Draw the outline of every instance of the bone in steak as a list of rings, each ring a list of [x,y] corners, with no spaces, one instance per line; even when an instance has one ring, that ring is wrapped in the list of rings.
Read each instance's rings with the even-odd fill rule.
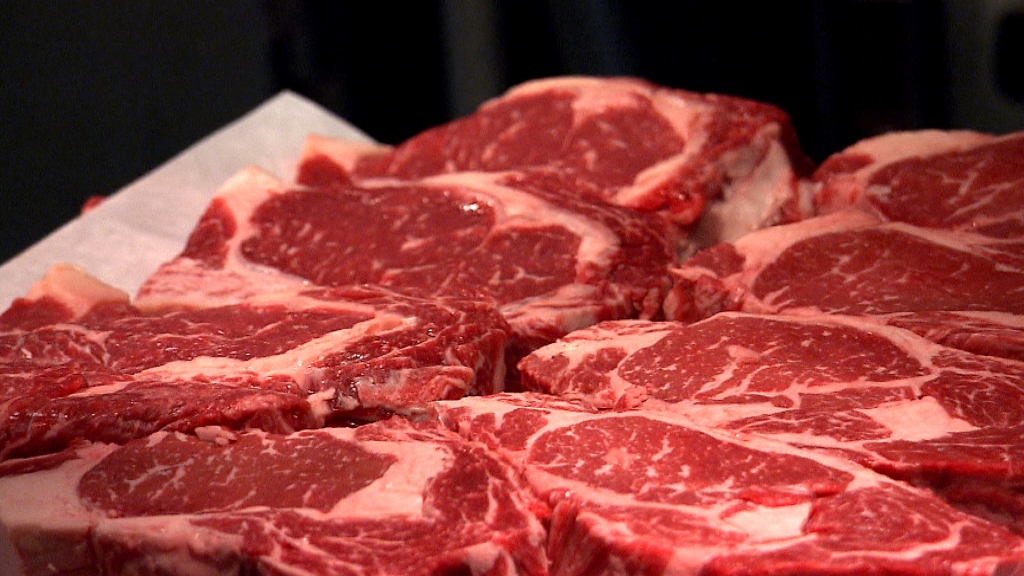
[[[533,512],[537,505],[506,464],[440,426],[393,419],[354,429],[332,428],[281,435],[253,432],[239,434],[214,428],[200,430],[200,436],[163,432],[119,446],[100,444],[81,445],[61,456],[11,470],[0,464],[0,524],[0,574],[36,576],[59,574],[259,574],[287,576],[476,574],[490,576],[545,575],[544,530]]]
[[[654,317],[669,286],[668,265],[675,260],[671,231],[660,218],[609,205],[584,202],[544,192],[540,176],[517,180],[515,187],[498,183],[488,174],[452,174],[410,183],[377,181],[375,185],[312,188],[289,187],[255,170],[246,170],[228,182],[202,218],[180,256],[159,269],[140,290],[135,302],[145,307],[229,303],[267,290],[309,285],[336,286],[365,283],[424,296],[465,296],[495,303],[513,328],[513,350],[527,351],[578,328],[606,319]]]
[[[701,222],[692,242],[706,245],[722,239],[730,240],[752,230],[772,224],[799,219],[810,213],[810,199],[798,186],[799,179],[810,174],[811,162],[802,155],[788,115],[777,107],[740,98],[670,89],[632,78],[573,77],[532,81],[514,87],[501,96],[483,104],[476,113],[424,132],[393,148],[353,146],[320,137],[310,138],[300,160],[297,180],[310,185],[382,177],[411,179],[451,172],[541,172],[561,175],[561,185],[551,190],[574,195],[594,195],[607,202],[643,211],[661,211],[685,227]]]
[[[757,436],[711,429],[669,413],[626,411],[587,412],[532,395],[502,395],[438,403],[442,419],[465,435],[489,444],[522,470],[527,483],[553,506],[549,543],[553,575],[649,574],[653,575],[844,574],[880,573],[896,575],[1007,574],[1024,569],[1024,541],[1003,528],[957,511],[929,493],[886,478],[842,458],[800,449]]]
[[[910,332],[860,318],[837,315],[770,316],[724,313],[691,325],[673,323],[608,322],[575,333],[526,357],[520,364],[524,386],[580,401],[595,408],[665,410],[683,414],[696,422],[723,430],[768,436],[798,446],[838,453],[888,475],[943,490],[951,484],[960,487],[959,504],[1000,514],[1024,533],[1024,521],[1004,508],[1024,506],[1024,444],[1024,362],[977,355],[935,344]],[[972,485],[983,501],[971,501],[966,489]]]
[[[930,228],[940,228],[980,234],[1000,238],[1020,238],[1024,236],[1024,132],[1000,136],[959,131],[949,132],[926,130],[916,132],[892,133],[861,141],[827,159],[813,176],[818,186],[815,201],[820,211],[828,212],[854,205],[871,210],[888,220],[899,221]]]
[[[791,313],[802,310],[871,316],[888,323],[904,326],[939,342],[979,353],[1024,359],[1024,239],[996,239],[978,235],[922,228],[897,222],[879,222],[876,217],[858,210],[846,210],[788,225],[758,231],[732,243],[722,244],[701,252],[674,270],[675,284],[665,302],[666,318],[683,321],[695,321],[726,310],[762,313]]]
[[[57,268],[0,317],[0,458],[37,454],[60,449],[80,439],[120,443],[159,430],[189,430],[199,426],[215,425],[283,432],[320,425],[341,418],[367,418],[395,412],[420,412],[430,400],[456,398],[468,393],[490,393],[503,389],[508,326],[493,307],[469,301],[413,298],[375,287],[318,289],[264,293],[219,306],[145,311],[129,304],[127,295],[104,286],[73,269]]]

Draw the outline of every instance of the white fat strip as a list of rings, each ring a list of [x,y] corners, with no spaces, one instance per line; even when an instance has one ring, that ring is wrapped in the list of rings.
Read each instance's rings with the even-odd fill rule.
[[[643,205],[650,190],[670,181],[695,157],[699,156],[702,149],[703,135],[698,132],[687,144],[681,152],[646,168],[635,176],[632,185],[624,186],[614,193],[614,203],[622,206],[635,208]]]
[[[423,516],[424,493],[431,479],[448,469],[453,461],[451,453],[441,445],[422,442],[360,442],[359,446],[372,452],[393,455],[397,459],[382,475],[370,485],[347,496],[338,502],[325,514],[325,518],[339,520],[354,518],[381,518],[392,516],[419,518]]]
[[[91,549],[84,545],[97,519],[81,502],[76,491],[80,479],[95,463],[114,450],[115,446],[96,444],[79,450],[80,459],[72,460],[50,469],[23,475],[9,475],[0,477],[0,576],[19,576],[23,573],[19,568],[21,562],[16,556],[16,549],[28,551],[37,566],[53,565],[53,571],[70,571],[91,565],[92,559]],[[66,546],[70,542],[82,542],[82,546]],[[63,551],[54,553],[49,552],[58,548]]]
[[[779,142],[771,142],[763,156],[758,155],[758,163],[733,181],[723,192],[723,197],[707,206],[698,224],[694,241],[702,248],[720,242],[732,242],[754,231],[777,223],[782,207],[795,199],[802,214],[811,214],[810,196],[793,185],[793,169],[785,150]],[[777,125],[769,127],[777,130]]]
[[[686,148],[692,148],[701,149],[707,134],[702,128],[715,112],[714,106],[698,98],[689,98],[679,92],[671,91],[657,91],[652,98],[655,108],[672,127],[678,135],[684,140]]]
[[[581,338],[579,333],[532,352],[539,359],[545,361],[564,359],[568,361],[562,373],[572,373],[587,359],[609,348],[609,341],[614,342],[614,346],[623,350],[627,356],[645,348],[652,346],[674,330],[675,326],[646,323],[653,327],[647,330],[638,329],[630,332],[630,338],[622,338],[620,333],[610,327],[600,325],[586,329],[586,337]],[[608,389],[588,395],[587,403],[600,407],[611,407],[626,399],[632,404],[637,403],[646,395],[642,385],[626,380],[619,375],[616,370],[606,374],[608,381]],[[640,327],[638,321],[621,321],[623,325]],[[573,396],[574,390],[566,390],[561,393]]]
[[[839,153],[865,155],[873,160],[872,164],[858,170],[858,179],[866,183],[876,171],[888,164],[914,157],[925,157],[948,152],[956,152],[990,142],[998,138],[993,135],[969,131],[917,130],[919,131],[892,132],[859,141]]]
[[[569,284],[539,296],[522,299],[501,306],[500,311],[517,333],[542,335],[550,333],[552,328],[565,333],[592,325],[598,321],[601,311],[609,304],[600,299],[601,294],[597,287],[584,284]]]
[[[554,223],[569,230],[581,240],[577,254],[577,270],[591,265],[603,270],[610,267],[619,248],[619,238],[611,230],[591,219],[574,212],[557,207],[531,194],[495,183],[500,174],[462,172],[426,178],[422,183],[441,188],[454,186],[463,194],[477,202],[482,202],[492,209],[496,215],[495,232],[507,229],[523,229],[531,226],[548,227]]]
[[[792,245],[814,236],[866,228],[879,224],[879,219],[863,210],[855,209],[849,209],[800,221],[795,223],[769,227],[755,231],[737,239],[732,243],[738,253],[745,257],[744,269],[748,275],[756,275]]]
[[[326,156],[349,172],[353,171],[360,159],[385,154],[394,148],[390,146],[372,142],[363,142],[339,139],[311,133],[306,139],[301,150],[298,165],[313,157],[320,156]]]
[[[700,159],[708,133],[701,128],[711,119],[710,109],[706,104],[676,96],[660,95],[654,99],[656,110],[662,114],[664,120],[670,123],[675,131],[684,142],[683,149],[676,154],[644,169],[635,176],[632,185],[623,187],[615,193],[614,202],[622,206],[635,207],[642,203],[649,191],[672,179],[688,164],[695,158]]]
[[[888,403],[872,409],[858,410],[892,431],[894,439],[910,441],[920,441],[940,438],[952,433],[972,431],[978,429],[967,421],[953,417],[933,396],[924,396],[916,400]]]
[[[80,317],[99,303],[110,302],[128,303],[129,295],[121,290],[106,284],[75,265],[65,263],[56,265],[49,269],[41,279],[31,286],[25,297],[29,300],[37,300],[43,297],[53,298],[70,309],[75,317]]]
[[[578,331],[555,343],[542,347],[532,354],[546,361],[561,356],[571,361],[566,370],[571,371],[578,367],[580,362],[608,348],[610,342],[627,353],[631,354],[654,345],[670,333],[678,329],[678,325],[667,323],[655,323],[631,320],[622,320],[595,325]],[[628,338],[623,338],[623,330],[628,331]]]
[[[153,277],[145,283],[134,302],[141,310],[157,310],[169,307],[206,307],[229,304],[262,292],[296,290],[309,285],[307,280],[286,274],[280,271],[248,263],[238,252],[241,243],[257,231],[249,218],[256,209],[269,199],[290,190],[288,185],[259,168],[249,167],[238,172],[220,187],[213,201],[222,201],[233,216],[237,227],[235,233],[227,241],[229,256],[223,269],[211,270],[187,258],[179,257],[163,265]]]
[[[880,225],[879,229],[893,230],[923,239],[924,241],[940,245],[949,249],[987,258],[991,261],[995,272],[1020,273],[1020,269],[1012,265],[1005,264],[991,258],[983,253],[979,249],[989,245],[997,249],[1003,246],[1020,247],[1020,240],[1003,241],[962,231],[950,231],[920,227],[900,222],[888,222]]]
[[[185,379],[197,376],[235,378],[240,374],[259,374],[264,377],[287,376],[307,392],[315,375],[310,365],[318,361],[326,350],[341,350],[349,342],[403,327],[412,320],[397,315],[379,314],[372,319],[358,323],[351,328],[332,332],[304,343],[279,355],[243,360],[214,357],[198,357],[189,361],[178,361],[140,372],[138,377],[173,378]]]
[[[725,520],[748,534],[753,542],[770,542],[785,541],[790,544],[796,539],[803,537],[803,526],[810,516],[812,505],[811,501],[798,504],[774,507],[764,506],[758,506],[752,509],[745,509],[728,515]]]
[[[310,282],[303,278],[289,275],[278,270],[250,264],[237,259],[228,259],[224,268],[212,270],[189,258],[178,258],[160,267],[158,273],[149,280],[134,302],[141,311],[157,311],[170,308],[208,308],[238,303],[249,298],[257,297],[266,292],[296,293],[310,288]]]
[[[247,217],[260,205],[272,197],[288,190],[290,186],[267,172],[257,167],[247,167],[238,172],[227,180],[218,190],[213,199],[224,202],[233,214],[245,216],[236,222],[240,229],[252,229]]]

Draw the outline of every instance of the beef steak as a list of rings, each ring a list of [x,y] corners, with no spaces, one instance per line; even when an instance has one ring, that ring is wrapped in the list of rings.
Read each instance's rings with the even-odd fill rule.
[[[1024,255],[1024,239],[992,239],[984,236],[928,229],[897,222],[880,222],[876,217],[858,210],[846,210],[788,225],[758,231],[736,241],[702,251],[672,271],[676,282],[665,302],[666,318],[691,322],[727,310],[761,313],[794,313],[802,310],[868,316],[917,331],[942,343],[979,353],[1024,359]]]
[[[0,468],[0,574],[145,574],[390,575],[403,576],[465,573],[493,576],[541,576],[547,573],[543,529],[533,511],[538,505],[521,486],[512,470],[481,448],[436,425],[392,419],[356,428],[330,428],[279,435],[260,432],[236,433],[218,428],[201,429],[198,436],[164,431],[123,445],[89,444],[29,466]]]
[[[215,306],[144,311],[128,303],[127,296],[69,268],[57,268],[0,317],[0,458],[59,450],[78,439],[119,443],[160,430],[189,430],[199,426],[215,425],[283,432],[320,425],[341,418],[367,418],[396,412],[417,413],[431,400],[502,390],[504,380],[504,356],[509,327],[492,307],[471,301],[415,298],[374,287],[311,288],[290,292],[267,292]]]
[[[810,174],[811,164],[802,154],[787,113],[773,106],[736,97],[671,89],[633,78],[572,77],[530,81],[482,105],[476,113],[424,132],[392,148],[347,145],[318,136],[309,140],[300,159],[297,180],[309,184],[356,181],[382,177],[412,180],[451,172],[537,173],[560,175],[559,193],[592,196],[611,203],[643,211],[660,211],[687,228],[702,220],[693,241],[705,244],[735,237],[764,226],[802,218],[811,212],[810,199],[798,186],[799,179]]]
[[[904,222],[923,227],[948,229],[1001,238],[1024,238],[1024,132],[998,136],[973,132],[924,130],[888,134],[861,141],[827,159],[812,177],[817,185],[815,204],[821,212],[828,212],[854,205],[873,211],[887,220]]]
[[[957,511],[929,493],[898,483],[844,460],[752,435],[712,429],[670,413],[627,411],[592,412],[549,401],[546,397],[500,395],[439,403],[438,412],[450,426],[495,448],[518,467],[537,494],[553,503],[549,549],[553,576],[584,574],[839,574],[872,573],[925,575],[1014,573],[1024,567],[1024,541],[1004,529]]]
[[[934,487],[956,482],[1000,491],[1012,502],[1024,502],[1024,384],[1024,362],[977,355],[934,344],[907,331],[858,318],[835,315],[774,316],[723,313],[689,326],[675,323],[608,322],[576,332],[558,343],[540,349],[521,361],[524,386],[582,402],[595,409],[644,409],[679,413],[700,424],[722,430],[769,437],[801,447],[837,453],[891,476]],[[972,503],[997,510],[999,501]]]
[[[496,304],[512,327],[515,350],[525,351],[603,319],[654,317],[669,286],[668,265],[675,261],[672,234],[660,218],[609,205],[595,204],[543,192],[539,177],[519,181],[515,187],[497,182],[491,174],[452,174],[410,183],[378,180],[372,185],[310,188],[287,186],[256,170],[244,171],[229,181],[211,203],[179,257],[161,267],[140,289],[135,302],[142,307],[225,304],[271,289],[289,289],[310,284],[333,287],[369,283],[420,296],[467,297]]]

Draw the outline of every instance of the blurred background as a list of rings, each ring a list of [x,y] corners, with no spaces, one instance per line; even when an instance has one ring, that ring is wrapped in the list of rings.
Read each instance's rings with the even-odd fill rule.
[[[319,0],[225,0],[201,3],[146,0],[118,2],[2,0],[0,12],[0,263],[78,214],[87,198],[115,191],[279,91],[292,90],[337,113],[380,141],[394,144],[422,130],[470,112],[484,100],[528,79],[563,74],[632,75],[673,87],[743,96],[779,105],[791,114],[806,153],[817,161],[859,139],[894,129],[967,128],[1000,133],[1024,129],[1024,0],[794,0],[790,1],[440,0],[354,2]]]

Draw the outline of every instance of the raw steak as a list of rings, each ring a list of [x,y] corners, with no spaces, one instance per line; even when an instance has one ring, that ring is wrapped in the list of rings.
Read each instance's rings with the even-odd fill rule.
[[[239,434],[215,428],[201,430],[200,436],[163,432],[120,446],[90,443],[58,456],[0,464],[0,574],[38,576],[57,574],[253,574],[291,576],[468,574],[494,576],[545,575],[544,531],[532,510],[537,507],[510,468],[483,450],[438,426],[415,425],[396,419],[353,429],[327,428],[282,436],[258,432]]]
[[[136,302],[141,306],[226,304],[271,289],[287,289],[312,284],[331,287],[367,283],[422,296],[465,296],[495,303],[512,327],[514,350],[526,351],[598,320],[655,316],[669,286],[668,265],[674,261],[671,232],[660,218],[612,206],[589,203],[545,193],[534,177],[513,187],[494,183],[491,174],[452,174],[411,183],[377,182],[374,186],[305,188],[287,186],[254,169],[244,171],[225,184],[197,226],[180,256],[157,271],[140,290]]]
[[[766,313],[792,313],[802,310],[877,317],[881,321],[903,326],[943,343],[975,352],[1024,360],[1024,239],[995,239],[973,234],[926,229],[902,223],[879,222],[875,217],[859,210],[847,210],[789,225],[758,231],[732,243],[719,245],[699,253],[673,271],[676,282],[665,303],[666,318],[683,321],[695,321],[726,310]]]
[[[485,103],[476,113],[419,134],[393,149],[345,144],[316,136],[308,141],[299,164],[298,182],[317,184],[381,177],[413,179],[450,172],[541,173],[560,175],[560,186],[551,190],[574,195],[594,195],[604,201],[639,210],[664,212],[680,225],[691,226],[703,215],[694,241],[703,244],[732,239],[759,227],[802,218],[811,211],[810,198],[798,185],[800,178],[810,174],[811,163],[801,152],[787,113],[773,106],[735,97],[670,89],[636,79],[571,77],[532,81],[513,88],[500,97]]]
[[[283,432],[320,425],[341,418],[373,418],[382,414],[418,412],[431,400],[456,398],[468,393],[490,393],[503,389],[505,351],[509,327],[492,307],[468,301],[413,298],[375,287],[318,289],[262,293],[219,306],[145,311],[129,304],[127,296],[69,268],[57,268],[0,318],[0,458],[58,450],[80,439],[119,443],[160,430],[189,430],[199,426],[215,425]]]
[[[537,350],[521,362],[524,385],[600,408],[665,410],[683,414],[701,424],[723,430],[768,436],[798,446],[836,452],[885,474],[942,489],[954,484],[962,489],[957,502],[1003,514],[1024,505],[1024,362],[981,356],[934,344],[907,331],[858,318],[836,315],[770,316],[723,313],[690,326],[673,323],[610,322],[573,333],[560,342]],[[1024,519],[1018,514],[1006,514],[1017,530],[1024,532]],[[987,501],[968,501],[967,488],[973,486],[978,497],[988,492]]]
[[[550,403],[538,397],[503,395],[439,403],[440,416],[452,427],[495,448],[521,469],[528,484],[554,507],[548,544],[553,576],[585,574],[713,575],[786,574],[892,574],[925,575],[1018,573],[1024,566],[1024,541],[1004,529],[955,510],[927,492],[887,479],[847,460],[797,448],[754,435],[713,430],[673,414],[635,411],[588,412]]]
[[[888,134],[862,141],[827,159],[814,175],[818,188],[815,201],[820,211],[829,212],[854,204],[872,210],[888,220],[905,222],[919,226],[963,231],[1001,238],[1024,238],[1024,132],[999,137],[971,132],[920,131]]]

